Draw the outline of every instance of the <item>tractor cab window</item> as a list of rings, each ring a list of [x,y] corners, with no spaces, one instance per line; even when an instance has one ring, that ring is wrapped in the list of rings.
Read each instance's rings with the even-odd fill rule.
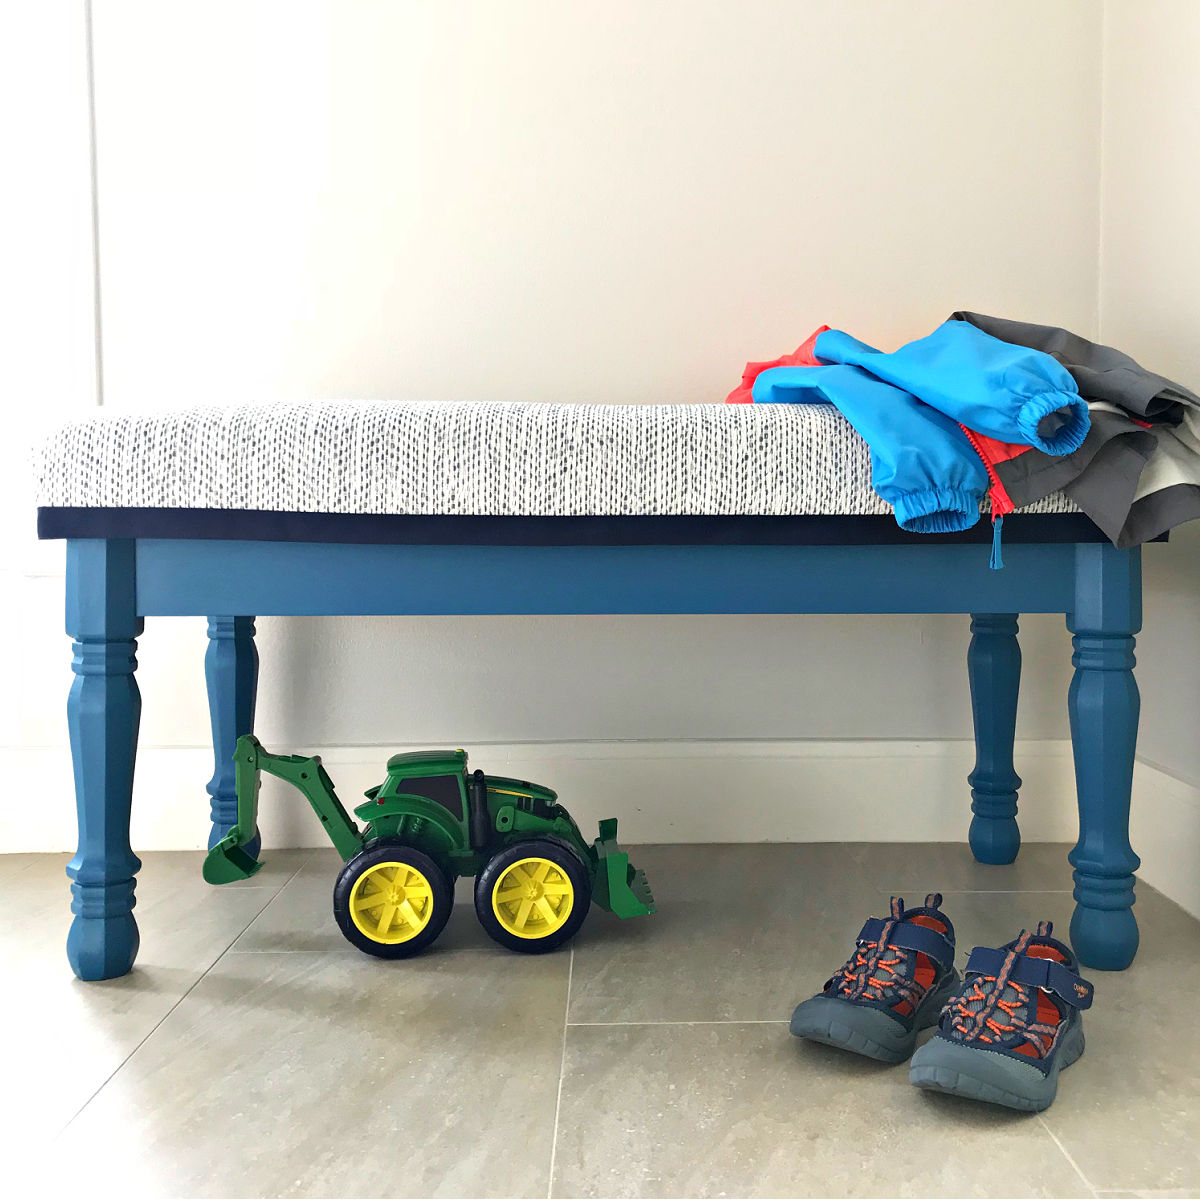
[[[428,798],[446,809],[458,821],[463,820],[462,794],[459,775],[449,775],[401,779],[397,786],[397,793],[418,795]]]

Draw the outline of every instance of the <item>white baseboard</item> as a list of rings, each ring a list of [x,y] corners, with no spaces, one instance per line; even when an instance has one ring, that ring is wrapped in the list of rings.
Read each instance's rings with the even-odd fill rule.
[[[553,787],[584,829],[603,817],[618,816],[623,842],[892,841],[963,841],[971,818],[966,777],[973,764],[973,745],[964,741],[810,741],[806,740],[495,744],[471,747],[471,763],[490,772],[535,780]],[[212,771],[210,751],[198,749],[144,747],[139,751],[131,841],[136,849],[201,849],[208,833],[206,783]],[[66,750],[0,750],[0,762],[11,795],[29,797],[27,805],[0,804],[0,848],[31,851],[74,849],[75,824],[70,763]],[[1026,740],[1017,746],[1018,772],[1024,777],[1021,831],[1027,841],[1072,840],[1076,832],[1071,765],[1066,742]],[[323,833],[300,795],[277,781],[264,776],[260,820],[265,844],[273,847],[325,845]],[[363,789],[382,781],[387,754],[410,747],[304,747],[304,752],[320,752],[347,809],[360,802]]]
[[[966,776],[973,764],[973,746],[967,741],[743,741],[490,744],[471,747],[471,765],[553,786],[585,830],[606,816],[618,816],[622,842],[965,841],[970,817]],[[1141,877],[1192,913],[1200,915],[1200,789],[1139,760],[1134,783],[1131,838],[1143,861]],[[206,783],[213,769],[208,749],[147,747],[139,751],[131,840],[136,850],[201,849],[208,835]],[[65,747],[41,749],[0,748],[0,771],[6,783],[6,802],[0,805],[0,848],[7,852],[72,850],[76,837],[70,757]],[[1074,841],[1077,829],[1070,747],[1066,741],[1021,741],[1016,746],[1017,771],[1023,776],[1019,823],[1025,842]],[[264,776],[260,820],[265,845],[271,848],[326,845],[323,834],[301,796],[277,781]],[[388,753],[417,747],[296,747],[320,753],[348,809],[359,803],[363,789],[381,781]]]
[[[1135,769],[1131,817],[1131,842],[1143,861],[1139,876],[1194,916],[1200,918],[1200,788],[1140,759]]]

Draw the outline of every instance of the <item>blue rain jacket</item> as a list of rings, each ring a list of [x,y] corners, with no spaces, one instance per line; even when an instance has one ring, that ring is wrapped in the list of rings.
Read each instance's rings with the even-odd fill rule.
[[[813,353],[818,362],[857,365],[882,380],[910,392],[935,409],[972,430],[1004,442],[1030,445],[1050,455],[1061,456],[1077,451],[1091,426],[1088,410],[1069,371],[1046,353],[1006,343],[965,322],[949,320],[927,336],[884,354],[839,330],[826,330],[817,336]]]
[[[840,410],[865,440],[871,453],[873,488],[880,497],[893,506],[898,524],[906,530],[925,533],[952,532],[969,528],[979,520],[981,499],[989,483],[986,468],[955,420],[918,400],[912,393],[881,380],[860,367],[850,365],[774,367],[760,373],[752,386],[754,403],[830,403]]]

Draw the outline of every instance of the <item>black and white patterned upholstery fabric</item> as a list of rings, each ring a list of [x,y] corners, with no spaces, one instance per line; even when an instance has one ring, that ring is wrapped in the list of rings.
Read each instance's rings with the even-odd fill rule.
[[[621,405],[467,402],[320,402],[196,408],[143,415],[104,415],[66,425],[47,436],[35,457],[39,506],[266,510],[306,513],[532,516],[636,515],[886,515],[891,509],[871,490],[869,453],[861,438],[835,409],[825,406]],[[1031,512],[1070,513],[1075,507],[1058,494],[1030,507]]]

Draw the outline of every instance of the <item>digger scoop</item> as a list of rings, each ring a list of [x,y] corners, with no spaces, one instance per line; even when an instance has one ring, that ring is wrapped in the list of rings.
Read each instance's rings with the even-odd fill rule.
[[[627,853],[619,848],[617,841],[617,820],[612,818],[599,822],[599,836],[592,845],[597,861],[597,871],[592,898],[598,906],[622,918],[653,914],[656,910],[652,894],[644,871],[632,867]]]
[[[202,874],[205,881],[211,884],[223,884],[249,878],[262,868],[262,862],[251,855],[244,847],[253,840],[255,827],[250,825],[249,837],[244,835],[240,825],[234,825],[230,832],[212,847],[204,860]]]
[[[249,878],[263,865],[247,848],[255,839],[257,831],[258,802],[261,772],[265,771],[293,785],[302,792],[324,826],[332,842],[345,861],[362,848],[362,837],[357,827],[345,811],[318,756],[277,755],[267,752],[253,735],[243,735],[236,743],[234,759],[237,802],[237,821],[227,834],[211,848],[203,864],[202,877],[211,884],[221,884]]]

